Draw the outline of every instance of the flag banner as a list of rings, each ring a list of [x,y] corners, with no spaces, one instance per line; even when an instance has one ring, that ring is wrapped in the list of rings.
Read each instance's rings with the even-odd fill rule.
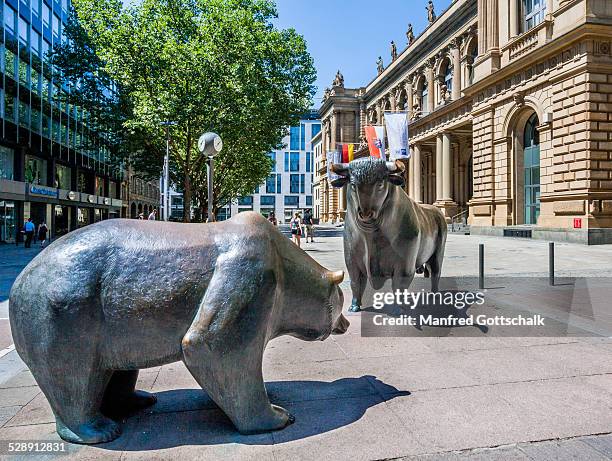
[[[370,154],[371,156],[385,159],[384,126],[380,126],[367,125],[365,128],[365,133],[369,148]]]
[[[410,153],[408,143],[408,124],[406,112],[394,113],[385,112],[384,117],[388,139],[390,160],[401,159],[406,159],[410,157]]]
[[[338,151],[342,153],[342,162],[344,163],[348,163],[354,160],[354,143],[350,143],[346,144],[339,144],[338,147]]]
[[[326,154],[327,167],[328,179],[330,182],[336,180],[340,176],[331,171],[331,165],[338,163],[342,163],[342,153],[338,151],[328,151]]]

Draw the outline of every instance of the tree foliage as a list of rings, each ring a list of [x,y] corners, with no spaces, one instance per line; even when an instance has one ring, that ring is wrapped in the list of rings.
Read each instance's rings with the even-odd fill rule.
[[[224,149],[215,160],[215,209],[225,205],[230,200],[250,193],[269,175],[271,164],[266,153],[278,147],[287,130],[310,105],[314,90],[315,70],[304,39],[292,29],[278,31],[270,21],[277,15],[274,3],[269,0],[146,0],[124,6],[122,0],[73,0],[77,22],[70,34],[79,39],[60,52],[57,61],[64,75],[78,78],[76,68],[87,69],[91,80],[96,82],[82,94],[95,104],[96,85],[113,81],[118,85],[112,101],[104,102],[98,112],[101,118],[110,112],[112,123],[120,123],[123,135],[116,137],[126,148],[117,148],[118,155],[128,156],[137,170],[148,171],[152,165],[159,170],[165,149],[166,129],[160,124],[165,121],[177,122],[168,130],[171,137],[171,178],[183,191],[186,204],[194,202],[203,208],[207,207],[205,159],[197,150],[197,139],[205,131],[215,131],[223,138]]]

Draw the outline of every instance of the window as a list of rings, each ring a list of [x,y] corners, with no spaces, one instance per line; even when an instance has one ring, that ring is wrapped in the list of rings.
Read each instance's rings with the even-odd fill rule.
[[[290,153],[286,152],[284,154],[284,171],[287,172],[289,171],[289,154]]]
[[[14,79],[15,79],[15,65],[17,61],[17,56],[10,50],[6,48],[5,49],[5,73],[10,77]]]
[[[302,123],[300,126],[300,150],[305,150],[305,128],[306,128],[305,124]]]
[[[280,194],[282,193],[282,187],[281,189],[282,181],[282,176],[281,174],[277,174],[276,177],[277,181],[277,185],[276,190],[277,188],[277,193]]]
[[[306,172],[312,172],[312,153],[310,152],[306,152]]]
[[[17,19],[17,13],[12,7],[5,3],[4,10],[4,21],[5,29],[13,35],[15,35]]]
[[[311,125],[311,138],[315,137],[321,130],[321,125],[320,123],[316,123]]]
[[[305,174],[301,174],[300,177],[300,193],[303,194],[305,193]]]
[[[9,90],[5,90],[4,95],[4,118],[14,123],[15,119],[15,97]]]
[[[291,152],[290,155],[290,170],[291,172],[295,172],[299,171],[299,152]]]
[[[524,15],[524,22],[523,26],[525,32],[531,29],[542,22],[544,18],[546,10],[546,0],[522,0],[523,11]]]
[[[272,163],[272,167],[271,171],[274,172],[276,171],[276,156],[274,152],[271,152],[267,154],[270,159],[271,159]]]
[[[19,101],[19,125],[26,128],[29,128],[30,121],[29,118],[30,107],[25,103],[23,101]]]
[[[290,177],[290,193],[295,194],[300,193],[300,175],[296,174],[291,174]]]
[[[19,74],[19,82],[23,85],[29,88],[29,82],[30,84],[29,75],[29,68],[30,66],[24,61],[20,59],[19,62],[18,70]]]
[[[285,196],[284,201],[285,206],[296,207],[298,207],[299,203],[299,196]]]
[[[31,41],[31,48],[33,52],[36,56],[40,56],[41,43],[41,34],[34,30],[32,30]]]
[[[260,199],[260,205],[263,206],[274,206],[275,204],[275,196],[261,196]]]
[[[298,127],[291,127],[290,130],[290,150],[298,150],[300,149],[299,140],[300,132],[300,128]]]
[[[312,196],[308,195],[310,196],[306,196],[306,206],[312,206]]]
[[[422,113],[424,113],[428,112],[428,106],[429,108],[428,101],[429,94],[428,87],[428,83],[424,80],[421,92],[421,105],[420,109]]]
[[[453,80],[453,71],[449,61],[446,68],[445,77],[445,84],[447,88],[447,92],[450,94],[452,92]]]
[[[40,13],[40,1],[42,0],[32,0],[31,2],[31,6],[32,12],[35,16],[39,17]]]
[[[25,47],[29,46],[29,36],[30,28],[28,24],[23,18],[19,17],[19,40],[21,45]]]
[[[54,186],[58,188],[66,190],[71,190],[71,168],[60,164],[56,164]]]
[[[238,205],[241,206],[252,206],[253,204],[253,198],[252,196],[248,196],[246,197],[240,197],[238,200]]]
[[[49,43],[45,40],[43,38],[42,45],[42,57],[45,62],[48,62],[48,55],[51,47]]]
[[[95,179],[96,195],[100,196],[104,196],[104,179],[96,175]]]
[[[68,11],[68,0],[61,0],[62,10],[67,13]]]
[[[14,150],[0,145],[0,179],[14,180]]]
[[[50,28],[51,15],[51,11],[49,7],[43,2],[43,9],[42,7],[43,14],[42,18],[43,24],[46,28]]]
[[[54,41],[58,41],[60,36],[60,20],[59,16],[56,15],[58,14],[53,14],[53,31]]]
[[[266,193],[270,194],[271,193],[276,193],[276,175],[272,174],[266,179]]]
[[[33,184],[46,185],[47,175],[47,161],[34,156],[26,155],[25,160],[25,178],[26,182]]]

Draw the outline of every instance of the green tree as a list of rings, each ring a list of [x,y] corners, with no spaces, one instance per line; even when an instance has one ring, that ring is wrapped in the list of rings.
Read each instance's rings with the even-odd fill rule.
[[[168,130],[171,137],[171,179],[183,190],[186,207],[192,202],[203,208],[207,206],[205,179],[206,160],[197,150],[197,139],[205,131],[215,131],[223,138],[224,148],[215,161],[215,210],[234,198],[251,193],[269,174],[271,165],[266,153],[277,147],[286,131],[310,105],[314,90],[315,70],[304,39],[292,29],[278,31],[270,21],[277,16],[275,4],[269,0],[144,0],[124,6],[122,0],[73,0],[76,16],[88,51],[95,53],[95,66],[100,74],[118,83],[122,128],[132,135],[128,145],[139,139],[143,144],[140,149],[130,149],[130,161],[137,170],[146,170],[147,165],[158,165],[165,149],[166,130],[160,123],[169,120],[177,123]]]

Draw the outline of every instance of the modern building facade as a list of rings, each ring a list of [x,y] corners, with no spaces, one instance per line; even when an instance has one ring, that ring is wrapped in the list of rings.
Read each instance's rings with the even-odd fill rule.
[[[321,209],[325,200],[336,206],[328,216],[343,215],[346,201],[341,190],[336,201],[326,182],[325,152],[340,142],[361,142],[365,124],[382,124],[385,111],[405,110],[408,116],[412,157],[408,163],[406,190],[414,200],[439,206],[449,221],[467,218],[473,234],[516,235],[593,244],[612,242],[612,2],[605,0],[456,0],[366,86],[356,89],[335,85],[329,90],[320,110],[323,125],[319,188],[330,191],[319,199]]]
[[[299,124],[290,128],[289,133],[282,142],[285,148],[268,153],[273,162],[272,172],[265,183],[259,186],[253,195],[241,198],[219,212],[216,219],[222,220],[243,211],[254,210],[266,216],[273,211],[279,223],[288,223],[295,212],[314,208],[313,193],[314,170],[315,166],[312,139],[322,130],[317,111],[312,111],[301,118]]]
[[[104,219],[120,216],[123,204],[121,197],[121,174],[108,163],[108,153],[100,139],[95,138],[89,128],[87,113],[79,107],[57,103],[53,95],[65,90],[52,80],[46,53],[62,40],[63,26],[68,18],[69,0],[54,1],[50,0],[2,0],[2,44],[0,48],[0,113],[1,117],[0,138],[0,242],[12,242],[26,219],[31,218],[38,225],[45,220],[54,238],[74,229]]]

